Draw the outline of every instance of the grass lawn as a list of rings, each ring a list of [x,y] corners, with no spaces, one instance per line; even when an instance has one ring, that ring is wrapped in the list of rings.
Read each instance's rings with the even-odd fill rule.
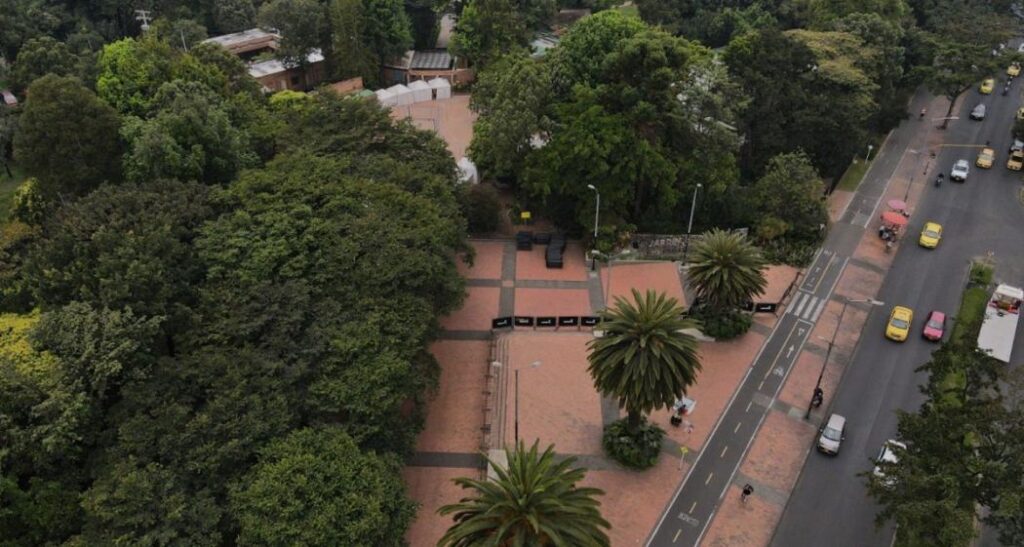
[[[863,178],[871,162],[866,162],[860,157],[856,157],[851,163],[841,178],[835,190],[848,191],[855,191],[860,182]]]
[[[8,177],[5,169],[0,165],[0,225],[7,222],[12,204],[12,199],[13,195],[16,190],[24,180],[24,174],[18,167],[12,167],[14,178]]]
[[[953,327],[951,338],[959,340],[968,332],[972,333],[976,331],[975,327],[979,325],[984,315],[984,311],[988,301],[988,292],[983,287],[971,287],[963,293],[961,304],[956,316],[957,320]]]

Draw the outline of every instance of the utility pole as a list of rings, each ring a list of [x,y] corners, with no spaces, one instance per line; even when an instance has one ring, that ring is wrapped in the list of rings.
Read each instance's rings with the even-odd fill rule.
[[[152,18],[151,11],[147,10],[138,9],[135,10],[136,20],[141,21],[141,29],[144,33],[150,29],[149,22]]]
[[[835,342],[835,340],[848,304],[853,303],[866,303],[875,306],[883,306],[885,303],[870,298],[857,300],[852,300],[844,298],[842,307],[834,330],[830,340],[821,338],[828,343],[828,348],[822,366],[821,371],[817,379],[814,393],[817,394],[820,387],[827,364]],[[814,395],[810,401],[804,419],[810,419],[811,412],[814,405]]]
[[[697,183],[695,188],[691,205],[691,208],[684,247],[683,265],[686,264],[691,235],[697,197],[698,192],[702,187],[702,183]]]

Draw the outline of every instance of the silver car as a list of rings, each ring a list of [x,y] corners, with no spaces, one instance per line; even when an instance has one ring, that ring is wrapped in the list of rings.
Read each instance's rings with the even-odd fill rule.
[[[980,121],[985,119],[986,113],[986,104],[979,104],[973,108],[970,114],[970,119]]]
[[[817,446],[818,450],[824,453],[833,455],[838,454],[842,440],[845,438],[844,434],[846,418],[838,414],[832,414],[822,429],[818,439]]]
[[[969,173],[969,162],[965,159],[961,159],[956,161],[951,171],[950,178],[955,181],[965,182]]]

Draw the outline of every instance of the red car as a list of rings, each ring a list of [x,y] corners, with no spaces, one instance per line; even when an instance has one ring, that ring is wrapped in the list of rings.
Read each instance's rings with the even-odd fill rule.
[[[923,326],[922,336],[926,339],[932,341],[941,341],[943,337],[945,328],[946,316],[943,312],[937,311],[931,311]]]

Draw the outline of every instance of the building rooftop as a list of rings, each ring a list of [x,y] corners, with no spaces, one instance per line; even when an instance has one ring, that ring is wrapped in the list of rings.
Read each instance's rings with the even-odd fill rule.
[[[409,68],[413,70],[450,70],[453,65],[453,59],[447,50],[427,50],[425,51],[415,51],[412,58]]]
[[[250,65],[248,71],[253,78],[259,78],[287,71],[290,67],[287,66],[279,60],[275,59],[258,62]],[[324,57],[319,49],[315,49],[307,57],[307,63],[311,64],[324,61]]]
[[[258,28],[254,28],[239,32],[215,37],[204,40],[204,42],[216,43],[221,45],[230,50],[251,42],[264,41],[275,41],[281,37],[278,34]]]

